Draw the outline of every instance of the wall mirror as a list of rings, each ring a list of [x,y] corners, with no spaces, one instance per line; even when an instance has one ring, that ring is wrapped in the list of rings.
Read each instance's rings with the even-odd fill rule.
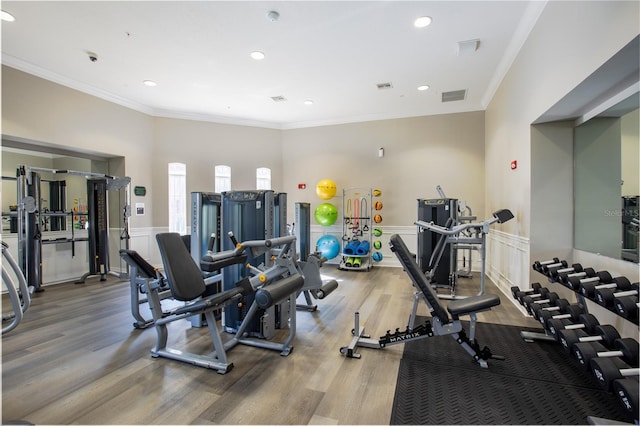
[[[577,249],[637,263],[639,258],[638,241],[638,213],[640,153],[639,148],[640,135],[639,106],[640,93],[636,93],[574,128],[574,247]]]

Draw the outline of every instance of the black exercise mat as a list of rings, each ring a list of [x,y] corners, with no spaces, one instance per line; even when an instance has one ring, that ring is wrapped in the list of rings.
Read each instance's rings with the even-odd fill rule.
[[[506,361],[489,360],[489,369],[482,368],[449,336],[432,337],[406,343],[399,371],[390,424],[586,424],[588,415],[633,423],[633,417],[626,412],[615,396],[601,389],[592,374],[584,371],[572,360],[559,343],[543,342],[525,343],[519,335],[523,328],[483,323],[478,325],[476,337],[481,346],[488,346],[493,354],[506,356]]]

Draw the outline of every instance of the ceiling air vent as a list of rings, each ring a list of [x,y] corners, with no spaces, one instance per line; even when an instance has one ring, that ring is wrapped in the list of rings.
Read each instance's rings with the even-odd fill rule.
[[[377,84],[378,91],[379,90],[383,90],[390,89],[393,87],[391,82],[386,82],[388,83],[381,83]]]
[[[464,90],[460,90],[445,92],[442,93],[442,102],[448,102],[464,100],[466,96],[466,89]]]
[[[283,102],[288,100],[283,96],[275,96],[270,98],[275,102]]]

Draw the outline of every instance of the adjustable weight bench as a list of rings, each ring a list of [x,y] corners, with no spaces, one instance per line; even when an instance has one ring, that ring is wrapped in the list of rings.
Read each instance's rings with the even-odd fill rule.
[[[500,304],[500,300],[497,295],[487,294],[449,301],[446,309],[439,303],[437,295],[426,277],[421,271],[412,255],[399,235],[395,234],[390,237],[390,246],[411,279],[413,285],[417,291],[414,297],[413,309],[407,328],[403,331],[396,329],[395,333],[388,332],[377,340],[371,338],[364,334],[364,327],[359,327],[359,313],[355,313],[355,326],[353,330],[354,336],[349,346],[340,348],[340,352],[350,358],[360,358],[360,354],[355,352],[358,346],[377,349],[381,349],[387,346],[428,337],[450,335],[482,368],[488,368],[487,359],[505,359],[500,356],[493,355],[487,346],[481,349],[475,338],[475,331],[477,324],[477,313],[488,310]],[[425,302],[431,314],[431,319],[416,327],[414,323],[418,304],[421,299]],[[467,333],[463,328],[459,316],[470,316],[470,322]]]

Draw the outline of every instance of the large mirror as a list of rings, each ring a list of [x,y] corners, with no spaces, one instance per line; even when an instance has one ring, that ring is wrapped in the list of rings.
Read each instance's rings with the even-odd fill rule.
[[[638,240],[638,213],[640,153],[640,123],[639,104],[640,94],[636,93],[576,127],[574,135],[574,247],[577,249],[637,263],[639,259]]]

